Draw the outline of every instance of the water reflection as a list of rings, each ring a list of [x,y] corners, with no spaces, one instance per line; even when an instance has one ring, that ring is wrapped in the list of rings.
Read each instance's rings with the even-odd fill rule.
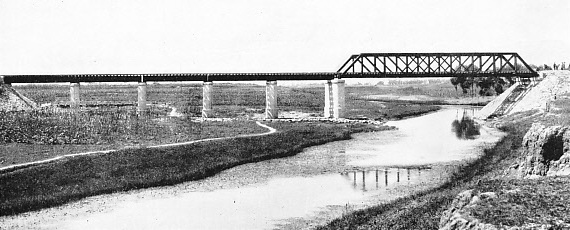
[[[413,168],[396,168],[374,169],[372,170],[368,169],[364,170],[364,169],[349,171],[340,174],[346,179],[350,181],[354,190],[365,192],[375,191],[386,188],[391,187],[396,187],[402,183],[409,184],[413,182],[418,182],[422,180],[422,171],[431,170],[427,167],[415,167]],[[402,170],[406,170],[406,176],[402,181],[400,175]],[[384,180],[380,182],[381,174],[383,174]],[[374,186],[370,185],[374,184]]]
[[[473,119],[474,109],[458,109],[457,112],[456,119],[452,123],[452,130],[455,134],[458,139],[467,140],[475,139],[479,137],[480,133],[480,127]]]

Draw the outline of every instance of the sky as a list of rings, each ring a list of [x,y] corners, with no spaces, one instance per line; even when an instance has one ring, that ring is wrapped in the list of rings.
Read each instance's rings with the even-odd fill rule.
[[[181,0],[159,1],[137,0],[0,0],[0,74],[128,73],[269,72],[335,72],[351,54],[379,52],[516,52],[528,63],[537,64],[570,63],[570,0],[399,0],[395,1],[377,0],[352,1],[344,0],[204,0]]]

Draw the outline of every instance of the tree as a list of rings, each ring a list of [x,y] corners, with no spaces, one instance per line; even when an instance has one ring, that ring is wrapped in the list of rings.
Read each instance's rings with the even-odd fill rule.
[[[461,76],[457,76],[459,77],[454,77],[450,79],[451,82],[454,86],[456,90],[458,85],[461,87],[462,91],[464,94],[468,93],[468,88],[469,90],[472,86],[474,82],[474,78],[473,77]]]

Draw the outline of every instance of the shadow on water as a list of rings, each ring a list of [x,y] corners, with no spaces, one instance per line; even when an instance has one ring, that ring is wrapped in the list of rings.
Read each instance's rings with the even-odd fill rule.
[[[480,134],[480,127],[473,119],[475,109],[458,109],[457,112],[456,119],[452,122],[451,127],[452,125],[452,130],[455,134],[458,139],[466,140],[470,140],[478,138]],[[460,110],[462,112],[460,115]]]

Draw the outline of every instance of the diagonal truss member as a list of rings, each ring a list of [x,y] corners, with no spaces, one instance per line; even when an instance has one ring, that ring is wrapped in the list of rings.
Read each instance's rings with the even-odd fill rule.
[[[348,78],[371,77],[389,78],[434,77],[478,76],[510,77],[529,78],[538,76],[538,73],[531,68],[517,53],[363,53],[361,54],[353,55],[339,68],[337,77]]]

